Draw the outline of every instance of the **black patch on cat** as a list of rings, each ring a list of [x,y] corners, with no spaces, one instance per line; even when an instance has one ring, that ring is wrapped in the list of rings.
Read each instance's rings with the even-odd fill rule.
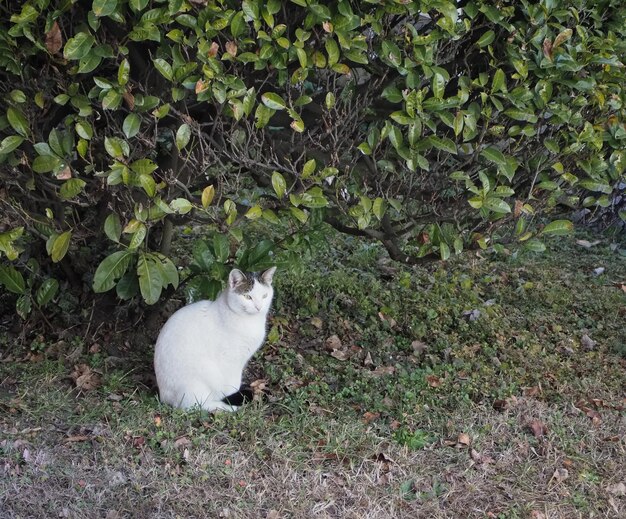
[[[223,398],[221,401],[229,405],[236,406],[240,406],[248,402],[252,401],[253,397],[253,392],[249,386],[241,386],[240,390],[230,395]]]
[[[234,287],[234,291],[239,294],[244,294],[249,293],[252,289],[254,285],[255,281],[261,282],[262,283],[257,272],[247,272],[243,273],[246,278],[239,283]]]

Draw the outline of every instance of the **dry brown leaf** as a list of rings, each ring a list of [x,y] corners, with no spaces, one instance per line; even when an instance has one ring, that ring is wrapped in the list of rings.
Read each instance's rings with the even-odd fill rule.
[[[543,42],[543,53],[546,58],[550,61],[552,61],[552,49],[553,45],[551,40],[549,38],[545,38]]]
[[[156,427],[161,427],[162,423],[162,420],[161,416],[157,414],[157,415],[154,416],[154,423]]]
[[[81,442],[90,440],[90,437],[86,435],[76,435],[74,436],[70,436],[64,439],[62,443],[68,443]]]
[[[531,518],[534,519],[546,519],[546,515],[544,513],[535,510],[531,512]]]
[[[208,57],[213,58],[215,58],[217,55],[219,48],[219,46],[217,42],[212,42],[208,52]]]
[[[540,439],[547,434],[547,428],[545,424],[539,420],[535,419],[529,422],[527,426],[530,431],[536,437],[534,438]]]
[[[435,388],[442,386],[441,385],[441,379],[438,377],[434,375],[426,375],[426,380],[429,386]]]
[[[350,355],[348,351],[344,350],[334,350],[329,354],[333,357],[341,361],[345,361],[345,360],[349,359]]]
[[[503,399],[498,399],[493,402],[492,406],[496,411],[501,412],[505,411],[507,409],[508,405],[508,404],[507,400]]]
[[[250,383],[250,387],[253,392],[254,396],[261,395],[263,395],[265,390],[266,389],[268,384],[268,380],[266,379],[258,379]]]
[[[471,440],[468,434],[464,433],[460,433],[458,436],[457,440],[457,444],[461,446],[469,446],[471,442]]]
[[[190,446],[192,442],[189,438],[185,436],[181,436],[175,440],[174,445],[179,448],[182,447],[186,447]]]
[[[72,171],[69,165],[66,165],[63,169],[56,174],[56,178],[59,180],[66,180],[71,178],[72,176]]]
[[[557,468],[551,478],[549,482],[549,483],[553,481],[558,484],[559,484],[568,479],[569,475],[569,471],[565,468]]]
[[[47,49],[51,54],[55,54],[60,51],[63,46],[62,36],[60,28],[57,22],[55,20],[50,30],[46,33],[45,44]]]
[[[577,240],[576,243],[580,246],[587,248],[590,248],[597,245],[601,243],[601,241],[597,240],[593,242],[589,242],[588,240]]]
[[[518,218],[520,215],[522,211],[524,203],[520,200],[516,200],[515,203],[514,210],[514,214],[515,218]]]
[[[427,344],[423,342],[418,340],[414,340],[413,342],[412,340],[411,346],[415,355],[422,355],[428,348]]]
[[[323,327],[323,322],[321,318],[317,317],[314,317],[310,319],[310,324],[315,327],[315,328],[320,329]]]
[[[366,366],[372,365],[374,364],[370,352],[368,352],[365,359],[364,360],[363,365]]]
[[[618,496],[626,496],[626,485],[623,481],[615,484],[606,487],[606,491],[611,494]]]
[[[135,101],[134,96],[131,92],[127,91],[125,91],[122,95],[123,99],[126,104],[127,108],[132,111],[133,109],[134,111]]]
[[[236,42],[232,41],[228,41],[225,45],[226,51],[229,55],[236,56],[238,49]]]
[[[523,388],[523,395],[527,397],[534,397],[538,396],[541,392],[541,388],[538,386],[534,386],[530,387],[527,387]]]
[[[200,79],[196,82],[195,89],[195,93],[198,94],[204,91],[208,88],[209,85],[204,80]]]
[[[373,413],[368,411],[364,413],[362,418],[364,423],[368,424],[369,423],[373,421],[378,419],[380,417],[380,413]]]
[[[324,21],[323,24],[323,28],[325,32],[329,33],[333,32],[333,28],[334,28],[332,23],[328,21]]]
[[[325,344],[326,349],[330,351],[335,350],[340,350],[342,347],[342,343],[340,339],[337,335],[332,335],[326,339]]]
[[[395,367],[393,366],[379,366],[374,370],[370,372],[370,373],[375,376],[388,375],[395,373]]]
[[[94,371],[86,364],[75,365],[74,370],[70,376],[74,381],[78,389],[85,391],[93,390],[101,385],[101,378],[99,374]]]

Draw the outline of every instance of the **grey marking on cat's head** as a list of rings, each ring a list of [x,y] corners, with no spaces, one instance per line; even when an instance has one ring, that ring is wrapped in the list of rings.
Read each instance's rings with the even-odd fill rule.
[[[237,293],[240,294],[245,294],[250,292],[253,288],[255,281],[270,287],[276,267],[272,267],[262,272],[244,272],[238,269],[233,269],[229,276],[229,287]]]

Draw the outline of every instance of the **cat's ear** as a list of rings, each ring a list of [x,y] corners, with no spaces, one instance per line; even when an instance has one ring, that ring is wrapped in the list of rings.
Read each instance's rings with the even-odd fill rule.
[[[262,282],[267,285],[271,285],[274,274],[276,270],[275,266],[266,270],[262,273],[260,277]]]
[[[228,285],[229,283],[229,288],[233,289],[235,288],[246,280],[246,276],[241,270],[237,269],[233,269],[229,274],[229,278]]]

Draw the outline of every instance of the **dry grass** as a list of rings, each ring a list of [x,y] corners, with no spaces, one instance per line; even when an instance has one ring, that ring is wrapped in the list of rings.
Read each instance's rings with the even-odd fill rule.
[[[35,351],[28,355],[0,336],[12,356],[0,355],[0,519],[53,518],[294,518],[410,518],[577,519],[626,517],[626,421],[624,393],[626,374],[624,318],[626,307],[619,283],[626,280],[626,261],[607,245],[587,251],[563,240],[559,254],[541,259],[475,259],[430,271],[399,271],[389,283],[377,278],[371,246],[361,256],[338,251],[335,263],[310,261],[307,284],[285,272],[273,325],[279,331],[248,371],[256,379],[265,378],[269,395],[233,415],[186,414],[160,405],[149,387],[149,352],[134,345],[123,353],[94,349],[79,338],[70,345],[34,343]],[[101,372],[103,385],[79,394],[70,377],[76,364]],[[331,335],[340,335],[344,356],[334,357],[325,345]],[[587,333],[598,343],[589,349],[580,340]],[[465,311],[479,308],[481,319],[470,321]],[[608,268],[604,278],[592,274],[598,264]],[[419,353],[413,349],[414,340],[427,349]]]
[[[428,518],[487,517],[510,518],[620,518],[626,514],[625,498],[611,486],[620,483],[626,463],[625,420],[619,412],[605,408],[594,426],[588,416],[569,403],[562,406],[549,405],[532,398],[511,399],[503,412],[481,407],[459,410],[449,415],[423,416],[425,426],[440,433],[435,441],[423,450],[413,451],[379,435],[372,426],[336,417],[274,415],[268,405],[256,404],[237,416],[185,417],[165,409],[159,416],[144,402],[130,399],[118,406],[104,405],[91,397],[80,397],[79,408],[94,405],[102,421],[79,425],[32,422],[28,412],[2,418],[4,452],[0,501],[0,518],[69,517],[73,518],[120,517],[157,518],[193,517],[270,518],[362,518],[419,517]],[[528,426],[534,420],[546,425],[545,436],[536,437]],[[29,404],[44,404],[47,397],[31,398]]]

